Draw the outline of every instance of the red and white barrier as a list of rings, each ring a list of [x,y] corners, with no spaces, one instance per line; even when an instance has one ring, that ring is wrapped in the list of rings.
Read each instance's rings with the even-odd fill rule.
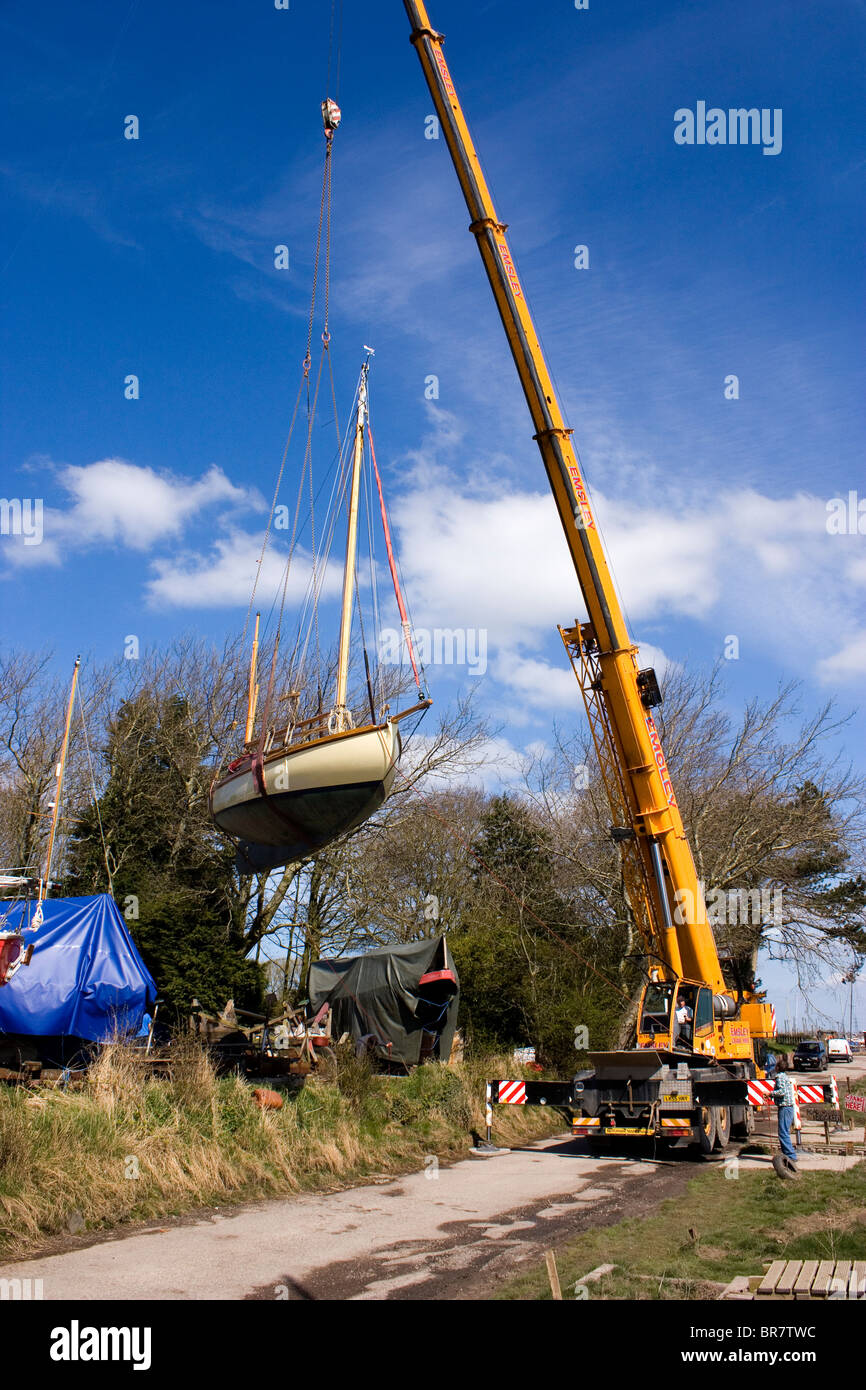
[[[800,1103],[812,1105],[816,1104],[819,1105],[824,1104],[825,1099],[824,1094],[824,1089],[822,1085],[804,1084],[798,1084],[796,1088],[797,1097]]]
[[[526,1104],[525,1082],[521,1081],[499,1081],[497,1100],[499,1104]]]
[[[749,1103],[757,1107],[770,1105],[773,1088],[773,1082],[769,1080],[754,1079],[747,1082]]]

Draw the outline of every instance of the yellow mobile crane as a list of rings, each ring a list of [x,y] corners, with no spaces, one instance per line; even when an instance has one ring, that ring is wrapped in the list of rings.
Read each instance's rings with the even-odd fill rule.
[[[732,1132],[744,1135],[752,1128],[746,1081],[758,1075],[752,1039],[774,1033],[772,1009],[753,988],[735,990],[726,980],[652,711],[662,698],[654,670],[638,668],[638,649],[629,638],[571,436],[564,419],[507,240],[482,171],[443,52],[443,36],[433,28],[422,0],[404,0],[416,48],[471,217],[470,230],[475,236],[516,365],[589,618],[559,631],[581,688],[614,820],[610,831],[621,849],[625,890],[647,961],[647,978],[637,1016],[637,1048],[589,1055],[594,1066],[568,1083],[528,1083],[519,1091],[528,1103],[560,1104],[572,1113],[575,1132],[597,1136],[626,1133],[697,1145],[705,1152],[726,1145]],[[497,1088],[511,1084],[492,1082],[491,1100],[498,1101]]]

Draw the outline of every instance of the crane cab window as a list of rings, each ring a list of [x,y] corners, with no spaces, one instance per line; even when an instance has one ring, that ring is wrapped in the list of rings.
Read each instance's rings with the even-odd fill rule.
[[[644,991],[643,1009],[640,1027],[641,1032],[653,1035],[659,1033],[670,1033],[670,1019],[674,993],[674,986],[670,983],[650,983]]]
[[[697,1001],[695,1013],[695,1036],[706,1036],[713,1031],[714,1024],[713,1003],[712,992],[708,989],[699,989],[697,996]]]

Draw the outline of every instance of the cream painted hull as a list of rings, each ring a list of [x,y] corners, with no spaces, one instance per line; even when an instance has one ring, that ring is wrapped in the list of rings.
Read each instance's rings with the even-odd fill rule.
[[[389,723],[335,735],[266,756],[262,768],[266,796],[262,794],[260,783],[251,766],[242,766],[216,782],[211,793],[211,808],[215,823],[240,842],[240,867],[248,872],[294,862],[316,852],[370,817],[382,805],[392,789],[400,753],[400,738],[396,725]]]

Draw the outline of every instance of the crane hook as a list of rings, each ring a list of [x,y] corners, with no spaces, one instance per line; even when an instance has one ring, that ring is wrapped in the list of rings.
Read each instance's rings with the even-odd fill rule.
[[[328,98],[321,103],[321,108],[325,137],[330,143],[334,133],[341,123],[342,115],[340,108],[333,99]]]

